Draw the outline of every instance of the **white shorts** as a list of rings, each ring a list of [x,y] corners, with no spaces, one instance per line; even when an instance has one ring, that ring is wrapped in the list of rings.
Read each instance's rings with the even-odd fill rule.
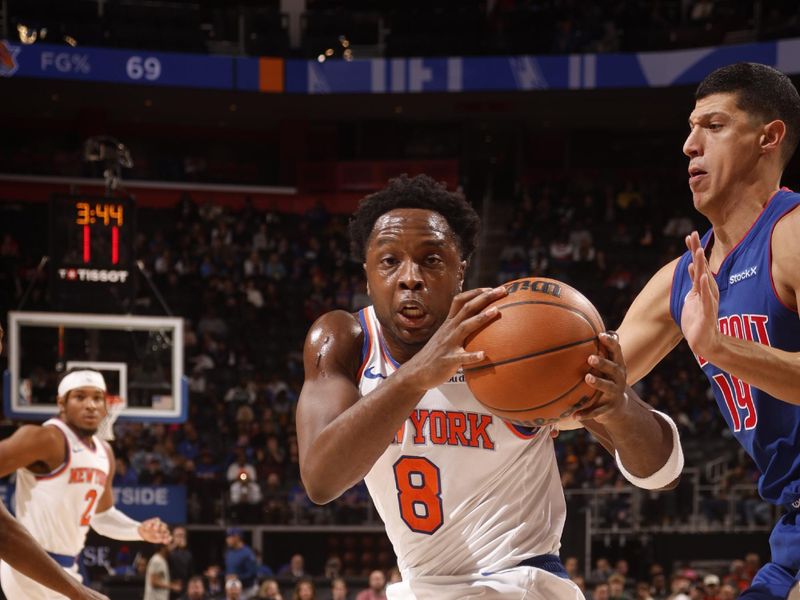
[[[3,560],[0,564],[0,585],[7,600],[68,600],[67,597],[52,590],[38,583],[19,572],[14,570]],[[64,570],[80,582],[82,578],[79,573],[77,565]]]
[[[533,567],[523,566],[487,575],[426,577],[393,584],[387,587],[387,600],[467,600],[471,599],[490,600],[585,600],[584,596],[576,584],[568,579],[562,578],[547,571]]]

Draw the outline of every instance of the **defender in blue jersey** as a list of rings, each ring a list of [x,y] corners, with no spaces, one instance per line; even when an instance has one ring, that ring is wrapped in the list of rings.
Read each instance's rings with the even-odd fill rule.
[[[712,386],[719,409],[737,440],[750,455],[761,472],[758,487],[763,499],[787,509],[770,536],[771,558],[740,597],[746,600],[783,600],[800,578],[800,318],[800,209],[800,195],[780,186],[783,170],[796,149],[800,135],[800,96],[789,78],[764,64],[740,63],[713,71],[699,86],[683,151],[689,158],[689,182],[695,208],[710,220],[713,228],[701,238],[694,231],[686,240],[688,252],[661,269],[648,283],[632,305],[619,330],[630,384],[642,378],[684,337]]]

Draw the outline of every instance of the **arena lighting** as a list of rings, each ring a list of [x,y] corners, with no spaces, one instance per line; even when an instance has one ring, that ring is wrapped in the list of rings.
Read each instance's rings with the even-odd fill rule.
[[[342,50],[342,58],[346,61],[352,61],[354,58],[353,52],[350,47],[350,43],[345,35],[341,35],[337,38]],[[328,48],[317,56],[317,62],[322,63],[334,56],[335,52],[334,48]]]
[[[22,44],[29,45],[35,43],[38,37],[38,32],[34,29],[30,29],[26,26],[22,24],[18,24],[17,29],[20,41]]]
[[[67,35],[64,38],[64,40],[68,45],[72,47],[76,47],[77,43],[76,39],[71,36]]]

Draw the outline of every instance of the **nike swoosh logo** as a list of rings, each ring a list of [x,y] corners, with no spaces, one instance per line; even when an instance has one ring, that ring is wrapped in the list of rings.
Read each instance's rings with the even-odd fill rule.
[[[82,448],[73,448],[72,451],[74,453],[78,453],[82,451]]]
[[[373,372],[373,368],[371,365],[364,373],[364,377],[371,379],[386,379],[386,376],[380,373],[377,373]]]

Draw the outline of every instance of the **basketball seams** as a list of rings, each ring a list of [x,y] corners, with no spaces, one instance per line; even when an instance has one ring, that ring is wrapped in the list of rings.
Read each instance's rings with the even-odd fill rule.
[[[530,304],[537,304],[553,306],[570,311],[582,317],[590,325],[596,336],[600,333],[597,329],[589,316],[581,310],[572,306],[557,302],[536,300],[524,300],[497,306],[500,311],[514,306]]]
[[[463,368],[464,372],[474,372],[486,369],[492,367],[500,366],[513,363],[522,360],[533,358],[571,348],[592,342],[595,342],[597,348],[597,336],[588,338],[553,347],[531,353],[510,358],[495,362],[468,368]]]

